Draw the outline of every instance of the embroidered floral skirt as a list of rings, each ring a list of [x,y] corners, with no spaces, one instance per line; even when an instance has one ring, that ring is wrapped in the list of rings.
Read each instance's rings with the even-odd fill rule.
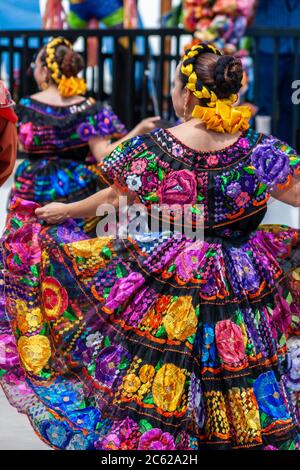
[[[35,202],[42,206],[51,202],[63,202],[67,203],[74,202],[87,198],[104,187],[98,175],[97,166],[92,163],[88,164],[67,159],[53,158],[44,158],[46,159],[32,160],[26,159],[21,162],[17,169],[15,177],[15,182],[11,192],[9,204],[15,197]],[[95,236],[95,227],[97,223],[97,218],[85,220],[77,220],[77,225],[92,236]]]
[[[67,223],[59,227],[42,227],[34,217],[35,203],[20,202],[15,205],[15,216],[9,218],[2,246],[5,283],[6,315],[1,315],[0,356],[1,384],[12,405],[28,416],[36,432],[48,445],[58,449],[111,449],[166,450],[255,448],[262,449],[298,449],[298,409],[299,374],[292,364],[297,361],[300,303],[300,231],[284,226],[261,226],[239,248],[226,244],[176,239],[170,235],[162,240],[114,240],[109,238],[87,239]],[[286,355],[289,340],[293,354]]]

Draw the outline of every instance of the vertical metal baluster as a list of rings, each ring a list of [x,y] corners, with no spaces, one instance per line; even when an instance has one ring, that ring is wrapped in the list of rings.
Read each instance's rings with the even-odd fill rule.
[[[299,109],[300,105],[295,103],[293,103],[292,122],[292,143],[291,143],[293,147],[298,147],[298,151],[300,151],[300,145],[298,133],[299,133],[299,118],[298,120],[300,110]],[[300,80],[299,69],[299,38],[295,37],[293,41],[294,49],[294,58],[293,77],[293,81]],[[293,89],[292,88],[291,93],[293,93]]]
[[[27,77],[28,65],[28,43],[29,39],[27,35],[23,35],[24,41],[21,57],[21,65],[20,84],[21,82],[20,92],[21,96],[19,98],[24,96],[27,95],[27,90],[28,82],[26,78]]]
[[[147,115],[147,108],[148,100],[149,92],[148,94],[149,86],[149,75],[147,74],[151,73],[150,67],[151,67],[150,61],[149,46],[149,41],[150,39],[148,35],[146,36],[145,34],[144,41],[144,48],[143,69],[143,74],[142,95],[142,102],[141,117],[142,119],[146,117]]]
[[[103,47],[103,38],[102,34],[99,34],[98,39],[99,43],[99,47],[98,68],[98,78],[99,86],[98,95],[98,99],[99,101],[103,101],[104,97],[104,68]]]
[[[134,95],[135,83],[135,69],[134,48],[134,44],[132,36],[130,35],[128,45],[129,49],[128,50],[128,67],[127,71],[128,75],[128,92],[126,97],[127,119],[129,130],[133,127],[135,123],[135,99]]]
[[[278,124],[279,118],[286,118],[283,116],[279,116],[279,98],[278,94],[279,92],[278,87],[279,79],[278,81],[279,71],[279,57],[280,37],[274,37],[274,41],[275,47],[273,65],[273,79],[272,102],[272,132],[275,136],[277,134]]]

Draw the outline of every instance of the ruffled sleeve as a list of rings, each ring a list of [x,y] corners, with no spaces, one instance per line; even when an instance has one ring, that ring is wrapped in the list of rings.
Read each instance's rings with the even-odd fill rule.
[[[101,162],[98,166],[101,178],[108,184],[117,188],[122,192],[133,192],[137,195],[141,195],[142,185],[142,175],[145,169],[145,162],[144,158],[150,153],[142,136],[138,136],[128,140],[119,145],[114,151]]]
[[[114,112],[110,106],[103,106],[99,103],[95,103],[95,106],[90,110],[90,114],[85,116],[82,122],[78,124],[76,131],[79,137],[82,141],[87,142],[92,138],[97,137],[110,140],[116,138],[120,138],[128,133],[125,126]]]
[[[291,183],[294,175],[300,175],[300,158],[295,149],[279,139],[272,136],[266,136],[264,140],[255,147],[251,157],[251,165],[248,169],[252,169],[255,173],[258,179],[266,188],[269,192],[275,189],[286,189]]]
[[[29,97],[20,99],[20,104],[16,107],[19,120],[18,124],[19,146],[19,153],[23,156],[22,154],[28,155],[33,158],[45,155],[68,156],[66,157],[76,160],[84,160],[89,152],[88,141],[94,137],[98,137],[109,140],[122,137],[128,133],[124,125],[109,106],[104,106],[92,98],[88,98],[81,103],[70,106],[52,106],[38,101]]]

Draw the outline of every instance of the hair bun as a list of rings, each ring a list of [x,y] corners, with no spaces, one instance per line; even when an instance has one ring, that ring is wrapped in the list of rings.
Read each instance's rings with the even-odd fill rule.
[[[63,59],[61,63],[61,70],[62,74],[66,76],[67,78],[72,77],[76,77],[80,71],[84,68],[84,63],[82,58],[77,52],[70,49],[68,49],[65,53]]]
[[[222,99],[228,98],[231,94],[235,94],[239,91],[242,86],[243,73],[243,69],[242,64],[240,60],[232,56],[226,55],[220,57],[216,63],[214,70],[215,91],[218,97]]]

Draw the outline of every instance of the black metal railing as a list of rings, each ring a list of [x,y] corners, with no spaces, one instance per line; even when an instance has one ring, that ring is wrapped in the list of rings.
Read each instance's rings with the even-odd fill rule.
[[[0,77],[8,82],[11,92],[16,100],[34,91],[35,87],[33,79],[27,72],[35,54],[47,41],[49,37],[62,35],[74,42],[78,40],[78,49],[87,61],[88,41],[93,37],[99,51],[97,67],[85,69],[84,75],[88,82],[89,91],[99,100],[109,102],[115,111],[123,120],[129,128],[142,118],[157,112],[165,119],[175,120],[171,97],[172,83],[176,66],[181,56],[184,46],[191,41],[191,35],[181,29],[168,29],[112,30],[100,30],[29,31],[0,31]],[[300,150],[300,105],[292,105],[290,113],[280,111],[280,83],[281,67],[280,44],[288,37],[293,44],[292,57],[293,80],[300,80],[299,59],[299,51],[300,29],[280,30],[265,28],[251,28],[246,33],[251,39],[251,53],[254,59],[254,90],[251,99],[255,104],[263,90],[271,87],[272,116],[272,133],[276,134],[281,120],[288,120],[292,134],[291,143]],[[261,81],[261,69],[264,65],[260,48],[261,40],[270,37],[274,45],[272,74]],[[293,90],[284,90],[292,96]]]

